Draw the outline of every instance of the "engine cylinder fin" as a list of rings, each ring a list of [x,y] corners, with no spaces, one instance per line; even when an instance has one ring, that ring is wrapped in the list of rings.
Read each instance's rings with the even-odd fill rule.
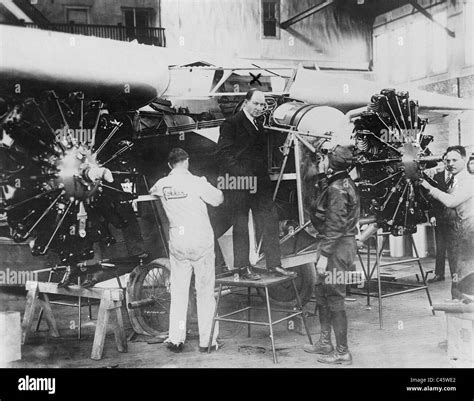
[[[110,141],[124,123],[108,113],[102,101],[87,99],[83,92],[74,92],[61,98],[52,91],[48,91],[37,97],[7,99],[8,108],[0,123],[0,128],[10,140],[1,148],[0,161],[1,168],[0,185],[5,186],[6,200],[2,201],[1,210],[5,212],[15,241],[22,242],[31,237],[35,237],[32,253],[37,256],[52,251],[58,254],[63,264],[70,264],[93,257],[93,243],[100,241],[110,245],[114,240],[107,226],[110,219],[121,228],[128,222],[122,215],[125,209],[121,203],[134,199],[136,195],[120,190],[122,184],[136,178],[135,167],[122,157],[126,149],[120,144],[133,138],[121,137],[122,142]],[[106,157],[113,156],[115,174],[102,167],[94,152],[97,147]],[[108,188],[100,188],[104,180],[112,185],[113,191]],[[127,142],[128,149],[134,142]]]
[[[366,112],[361,113],[359,118],[354,121],[355,148],[354,152],[355,164],[358,174],[357,184],[361,194],[362,215],[375,214],[380,227],[397,235],[415,232],[417,224],[427,221],[425,213],[431,205],[419,183],[421,178],[426,178],[425,170],[435,166],[440,157],[432,155],[428,147],[434,137],[424,133],[428,122],[418,116],[418,101],[410,99],[408,91],[397,92],[393,89],[384,89],[372,96]]]

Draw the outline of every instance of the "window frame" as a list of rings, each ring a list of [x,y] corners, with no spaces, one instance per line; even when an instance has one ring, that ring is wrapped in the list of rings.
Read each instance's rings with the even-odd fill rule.
[[[90,7],[86,6],[85,6],[66,5],[65,8],[65,20],[67,24],[71,24],[71,23],[75,24],[75,22],[70,22],[68,16],[69,11],[72,10],[76,10],[85,11],[86,13],[86,21],[88,21],[84,24],[90,24],[90,16],[91,18],[90,11]],[[81,24],[83,23],[78,23]]]
[[[263,39],[275,39],[279,40],[281,36],[280,31],[281,6],[281,0],[260,0],[260,15],[261,37]],[[273,3],[275,6],[275,36],[266,36],[264,32],[265,23],[264,16],[264,3]]]
[[[151,28],[154,26],[153,21],[154,16],[153,13],[154,10],[152,8],[142,7],[121,7],[122,15],[122,22],[123,26],[127,26],[125,20],[125,12],[128,11],[133,11],[133,20],[134,26],[129,28],[137,28],[136,23],[137,19],[136,18],[136,11],[146,11],[148,16],[148,24],[147,28]]]

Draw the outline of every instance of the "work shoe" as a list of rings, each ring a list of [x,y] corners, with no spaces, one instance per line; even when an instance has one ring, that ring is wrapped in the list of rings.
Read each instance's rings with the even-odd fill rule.
[[[327,364],[344,365],[351,365],[352,363],[352,357],[349,351],[347,349],[345,352],[341,353],[336,350],[326,355],[322,355],[317,358],[317,361],[321,363]]]
[[[280,266],[276,266],[274,267],[268,268],[268,271],[273,274],[283,276],[292,276],[296,275],[296,273],[289,270],[285,269]]]
[[[245,280],[255,281],[261,279],[261,275],[257,273],[253,272],[251,266],[248,266],[244,267],[235,269],[234,274],[238,274],[240,279]]]
[[[223,275],[231,275],[232,273],[232,269],[231,269],[226,265],[225,264],[221,266],[216,268],[216,271],[219,271],[220,269],[220,274]]]
[[[85,281],[82,283],[81,287],[84,288],[90,288],[94,286],[98,283],[98,280],[90,277],[87,277]]]
[[[184,346],[183,343],[175,344],[171,342],[166,342],[166,348],[170,351],[175,353],[179,353],[183,351]]]
[[[68,266],[64,275],[62,279],[57,285],[58,288],[67,288],[71,285],[77,284],[77,281],[75,283],[73,279],[77,280],[77,271],[77,267]]]
[[[443,281],[445,280],[445,277],[444,276],[438,275],[437,274],[426,282],[431,283]]]
[[[308,344],[304,345],[304,351],[310,353],[321,354],[326,355],[332,352],[334,349],[331,339],[331,332],[332,328],[331,323],[331,314],[327,306],[318,304],[317,303],[315,313],[319,314],[320,330],[320,335],[319,339],[315,345]]]
[[[334,348],[330,340],[328,341],[325,337],[324,338],[322,333],[321,332],[321,336],[318,342],[314,344],[305,344],[303,348],[305,352],[310,353],[327,355],[333,352]]]
[[[213,352],[224,347],[225,345],[223,341],[217,340],[215,345],[212,345],[210,349],[210,352]],[[199,346],[199,352],[204,353],[208,352],[208,346],[203,347]]]

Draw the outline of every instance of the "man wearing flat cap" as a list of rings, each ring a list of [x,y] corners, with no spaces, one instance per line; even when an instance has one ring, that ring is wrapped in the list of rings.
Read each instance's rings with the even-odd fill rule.
[[[319,354],[318,362],[328,364],[351,364],[352,360],[347,341],[347,329],[348,323],[344,303],[346,292],[346,284],[334,279],[340,276],[347,277],[346,272],[351,270],[356,256],[356,243],[357,225],[360,214],[360,202],[355,185],[348,172],[352,164],[352,153],[349,148],[341,146],[337,147],[323,156],[319,168],[321,174],[319,182],[319,195],[316,200],[311,216],[312,223],[318,232],[318,259],[316,263],[317,279],[315,290],[316,302],[321,328],[319,341],[313,345],[305,345],[304,350],[310,353]],[[331,327],[334,331],[336,343],[335,349],[331,340]]]

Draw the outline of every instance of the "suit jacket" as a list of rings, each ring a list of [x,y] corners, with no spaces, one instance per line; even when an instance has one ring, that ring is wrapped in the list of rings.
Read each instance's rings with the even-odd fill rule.
[[[220,135],[217,147],[217,155],[221,169],[221,173],[227,173],[234,176],[255,176],[263,178],[268,177],[267,158],[266,134],[263,128],[258,130],[250,121],[242,110],[236,114],[223,122],[220,128]]]
[[[440,202],[434,199],[432,202],[433,207],[430,211],[429,215],[438,219],[442,219],[446,220],[447,216],[447,208]],[[445,170],[437,173],[433,176],[433,180],[437,183],[437,188],[444,192],[448,192],[448,187],[446,183],[445,176]]]

